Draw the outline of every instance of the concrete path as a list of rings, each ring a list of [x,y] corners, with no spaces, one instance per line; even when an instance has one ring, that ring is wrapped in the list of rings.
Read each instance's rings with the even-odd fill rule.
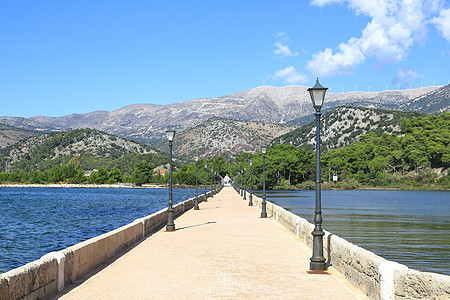
[[[333,268],[328,269],[327,274],[308,274],[311,251],[304,245],[297,241],[280,225],[270,218],[264,219],[259,218],[260,212],[258,208],[249,206],[231,187],[226,187],[217,195],[200,205],[200,211],[191,210],[175,220],[177,231],[165,233],[164,229],[151,236],[107,267],[80,284],[58,295],[56,299],[341,299],[369,299]]]

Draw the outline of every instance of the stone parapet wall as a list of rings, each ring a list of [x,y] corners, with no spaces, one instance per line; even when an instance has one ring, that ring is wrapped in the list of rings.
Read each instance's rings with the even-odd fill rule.
[[[342,274],[368,296],[373,299],[388,300],[393,299],[450,299],[450,276],[414,270],[395,262],[389,261],[369,251],[351,243],[340,237],[324,230],[325,234],[323,241],[324,245],[324,255],[327,259],[327,264],[332,266]],[[266,207],[268,216],[281,224],[300,241],[312,248],[312,237],[311,233],[315,226],[302,218],[268,201]],[[253,205],[261,208],[262,199],[253,195]]]
[[[37,260],[29,263],[21,267],[12,270],[6,273],[0,275],[0,300],[13,299],[43,299],[57,292],[57,260],[52,257],[45,256]]]
[[[167,223],[167,207],[144,218],[137,219],[131,223],[109,232],[74,245],[60,251],[49,253],[37,260],[15,269],[9,271],[0,275],[0,300],[31,299],[47,299],[63,289],[97,267],[122,253],[149,235],[163,228]],[[173,206],[175,219],[194,206],[194,197]],[[204,201],[204,194],[198,196],[199,202]],[[213,192],[209,191],[206,196],[211,197]]]
[[[63,250],[62,252],[65,257],[70,257],[63,268],[66,270],[71,270],[71,273],[66,274],[65,283],[70,283],[76,280],[97,266],[103,263],[126,248],[134,244],[142,238],[142,223],[138,221],[134,221],[133,223],[123,226],[112,231],[77,244]]]

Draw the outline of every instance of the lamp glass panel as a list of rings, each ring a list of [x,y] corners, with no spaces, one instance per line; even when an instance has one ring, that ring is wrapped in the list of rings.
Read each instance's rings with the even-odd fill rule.
[[[314,102],[315,102],[314,105],[317,106],[321,107],[323,104],[325,94],[325,90],[313,90]]]
[[[169,141],[173,141],[175,135],[175,131],[171,131],[170,130],[166,131],[167,137]]]

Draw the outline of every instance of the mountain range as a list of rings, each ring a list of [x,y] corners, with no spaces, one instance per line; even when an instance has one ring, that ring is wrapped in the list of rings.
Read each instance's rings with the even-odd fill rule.
[[[76,129],[68,131],[48,132],[25,130],[4,125],[0,127],[0,143],[0,147],[0,170],[11,166],[15,169],[34,170],[32,169],[44,170],[56,165],[64,164],[77,156],[84,170],[90,170],[103,166],[108,169],[118,165],[121,171],[130,173],[133,163],[149,159],[164,163],[164,157],[158,156],[150,146],[121,138],[95,129]],[[243,152],[253,153],[260,150],[263,144],[289,144],[313,150],[315,143],[315,121],[301,127],[279,124],[248,121],[238,121],[224,118],[214,117],[201,123],[177,133],[174,143],[174,154],[180,161],[191,161],[195,154],[207,159],[217,156],[234,156]],[[426,114],[359,107],[344,106],[336,108],[324,114],[321,120],[321,138],[322,150],[345,147],[353,143],[363,134],[373,132],[379,136],[384,133],[400,135],[400,125],[403,118],[412,118]],[[168,148],[167,140],[163,139],[152,144],[154,148],[166,152]]]
[[[191,128],[186,129],[176,135],[173,146],[173,150],[176,155],[181,157],[185,157],[189,160],[193,158],[195,154],[199,154],[199,158],[212,158],[216,156],[234,156],[242,152],[254,152],[260,150],[263,144],[269,144],[274,138],[292,131],[297,127],[280,124],[246,121],[238,121],[224,118],[214,117]],[[164,139],[152,145],[157,149],[168,152],[168,141]]]
[[[197,99],[168,105],[140,104],[129,105],[113,111],[98,111],[82,114],[74,114],[58,117],[37,116],[29,118],[13,117],[0,117],[0,123],[24,129],[51,131],[67,130],[79,128],[93,128],[133,140],[148,142],[157,140],[163,137],[165,128],[170,127],[179,131],[193,127],[212,117],[218,117],[244,121],[251,121],[271,123],[279,123],[292,122],[297,119],[313,114],[313,109],[306,86],[293,86],[277,87],[263,86],[245,91],[212,99],[208,98]],[[331,109],[343,105],[376,108],[407,110],[414,110],[419,112],[438,113],[449,109],[450,85],[440,87],[427,87],[407,90],[372,92],[328,93],[325,100],[324,109]]]
[[[343,106],[334,109],[324,114],[321,118],[321,150],[326,151],[330,149],[343,148],[355,142],[360,136],[369,132],[373,132],[380,137],[383,133],[394,134],[400,134],[400,125],[403,118],[413,118],[422,115],[416,112],[408,112],[358,107]],[[314,149],[316,141],[316,122],[313,121],[290,132],[275,138],[271,144],[286,144],[293,145],[297,147],[304,147],[308,149]]]
[[[23,140],[30,137],[39,135],[44,133],[38,131],[19,128],[14,127],[2,124],[0,124],[0,149],[14,144],[21,140]]]

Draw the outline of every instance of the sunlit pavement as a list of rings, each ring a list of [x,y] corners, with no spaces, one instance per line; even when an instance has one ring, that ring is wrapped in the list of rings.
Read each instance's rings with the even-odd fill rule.
[[[325,274],[308,274],[311,252],[306,246],[296,240],[280,225],[270,218],[261,219],[259,209],[248,205],[231,187],[225,187],[221,192],[200,205],[200,210],[190,210],[175,220],[176,232],[168,232],[164,229],[151,236],[107,267],[75,287],[70,287],[58,295],[57,299],[369,299],[335,270],[331,267]]]

